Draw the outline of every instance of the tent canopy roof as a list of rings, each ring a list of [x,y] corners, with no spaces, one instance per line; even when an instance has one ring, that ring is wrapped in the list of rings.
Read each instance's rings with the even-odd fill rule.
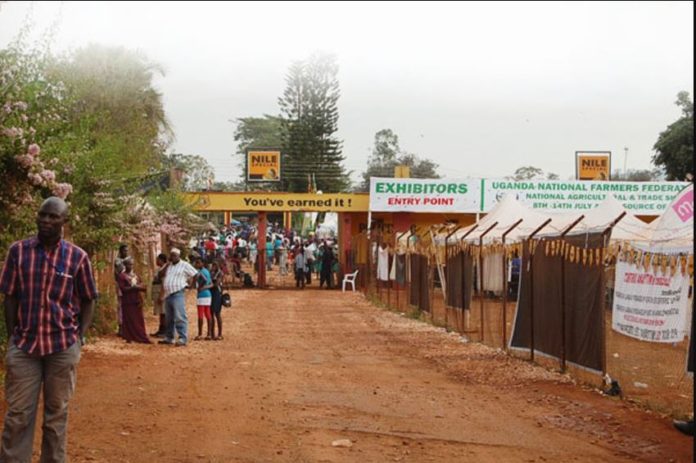
[[[465,240],[471,242],[479,240],[484,232],[492,227],[484,237],[484,244],[502,240],[503,234],[512,228],[517,221],[522,221],[506,235],[506,242],[515,242],[525,239],[546,222],[550,219],[549,223],[539,231],[538,236],[553,236],[561,233],[583,216],[582,220],[573,227],[570,234],[575,234],[602,231],[606,229],[618,218],[625,213],[612,232],[612,239],[622,240],[645,241],[650,239],[653,227],[639,219],[634,215],[627,211],[617,199],[610,195],[598,206],[585,212],[577,212],[560,214],[544,213],[532,209],[517,200],[512,194],[508,194],[484,217],[476,223],[457,232],[451,239],[460,239],[468,233]]]

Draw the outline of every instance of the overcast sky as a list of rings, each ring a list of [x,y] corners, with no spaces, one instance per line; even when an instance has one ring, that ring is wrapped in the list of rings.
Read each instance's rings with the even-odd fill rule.
[[[157,82],[176,133],[175,152],[203,155],[215,169],[217,180],[237,180],[233,118],[279,113],[277,99],[282,93],[289,64],[320,50],[336,53],[340,67],[339,136],[344,142],[347,168],[354,171],[354,180],[364,168],[377,130],[389,127],[398,134],[403,149],[434,160],[445,177],[502,177],[525,165],[537,166],[566,178],[573,176],[575,150],[611,150],[614,168],[624,168],[624,147],[628,147],[628,169],[648,168],[658,133],[681,115],[674,103],[678,90],[693,92],[693,2],[541,3],[338,3],[72,2],[38,2],[33,6],[37,31],[61,17],[55,46],[58,51],[80,47],[90,42],[138,49],[165,68],[166,76]],[[18,31],[30,2],[11,2],[0,5],[0,46],[4,46]]]

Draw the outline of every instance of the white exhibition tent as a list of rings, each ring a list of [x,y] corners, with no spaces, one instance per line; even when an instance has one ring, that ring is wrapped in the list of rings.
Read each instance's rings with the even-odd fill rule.
[[[523,220],[506,235],[506,243],[518,242],[527,238],[550,218],[552,220],[540,230],[537,236],[550,236],[559,235],[582,216],[585,216],[569,231],[570,235],[602,231],[606,229],[625,213],[612,230],[611,239],[641,242],[648,242],[651,238],[654,225],[647,224],[625,209],[621,203],[612,195],[608,195],[606,199],[595,208],[582,212],[558,214],[535,211],[517,200],[512,194],[508,194],[484,217],[476,223],[459,231],[450,238],[451,241],[459,240],[466,235],[465,242],[478,242],[482,234],[492,226],[484,238],[484,245],[501,241],[503,235],[518,221]]]
[[[645,243],[638,243],[636,247],[652,253],[665,254],[694,254],[693,215],[693,183],[681,191],[658,219],[653,223],[652,232],[649,242]]]
[[[469,242],[478,241],[483,233],[490,229],[483,239],[485,244],[501,241],[504,234],[508,232],[505,238],[507,243],[513,243],[525,239],[550,218],[553,220],[543,228],[547,232],[561,232],[571,221],[565,216],[554,216],[536,211],[519,202],[513,194],[506,194],[493,208],[490,212],[475,224],[462,229],[451,237],[450,241],[459,241],[466,235],[465,241]],[[518,225],[512,228],[520,219],[522,220]]]

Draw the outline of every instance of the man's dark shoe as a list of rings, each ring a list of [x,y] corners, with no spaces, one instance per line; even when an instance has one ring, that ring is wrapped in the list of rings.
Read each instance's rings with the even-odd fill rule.
[[[165,334],[165,332],[160,331],[156,331],[158,332],[150,333],[151,338],[152,337],[163,337]]]
[[[675,428],[684,434],[690,436],[694,436],[694,420],[685,421],[675,420],[674,419],[673,424]]]

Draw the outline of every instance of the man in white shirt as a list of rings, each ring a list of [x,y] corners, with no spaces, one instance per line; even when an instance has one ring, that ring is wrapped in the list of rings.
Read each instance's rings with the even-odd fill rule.
[[[172,248],[170,252],[170,263],[164,278],[162,288],[163,293],[166,325],[166,330],[165,339],[158,342],[161,344],[175,344],[174,339],[174,334],[175,328],[179,338],[176,342],[176,346],[185,346],[187,342],[188,321],[186,313],[185,300],[185,289],[191,285],[193,277],[197,276],[198,272],[190,263],[181,260],[180,255],[180,250],[176,248]]]
[[[314,265],[315,250],[316,252],[317,248],[313,241],[308,241],[310,242],[305,243],[304,251],[305,259],[305,265],[307,269],[306,272],[306,283],[307,285],[311,284],[311,276]]]

